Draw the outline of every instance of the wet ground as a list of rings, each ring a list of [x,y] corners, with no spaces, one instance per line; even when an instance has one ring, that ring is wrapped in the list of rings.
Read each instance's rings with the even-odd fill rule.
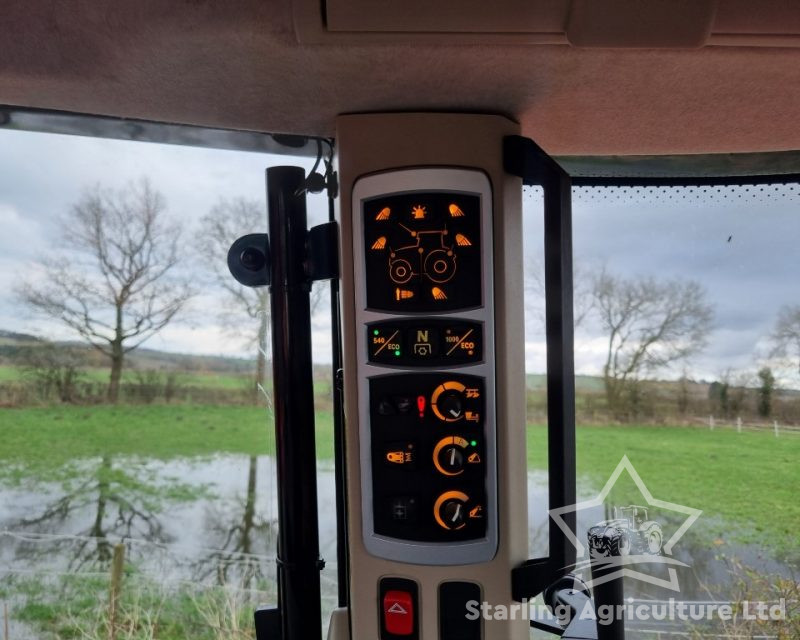
[[[0,580],[7,585],[26,577],[52,582],[62,575],[106,573],[114,544],[125,541],[128,562],[136,568],[138,580],[152,579],[162,585],[229,586],[256,594],[256,599],[274,600],[275,558],[277,511],[273,460],[266,456],[220,455],[215,457],[164,461],[102,458],[77,462],[60,480],[0,487]],[[718,537],[725,524],[699,519],[668,552],[627,568],[664,583],[626,577],[625,596],[643,600],[722,601],[736,596],[737,578],[731,571],[731,557],[760,573],[789,575],[794,568],[758,546],[740,544]],[[322,578],[324,611],[336,606],[335,501],[332,469],[323,465],[318,469],[321,553],[327,562]],[[530,548],[532,557],[547,553],[546,473],[529,473]],[[11,639],[38,637],[35,629],[14,619],[14,612],[30,595],[11,593]],[[578,511],[578,530],[586,532],[590,526],[613,515],[607,503]],[[686,516],[653,509],[650,517],[657,520],[666,540],[676,533]],[[598,490],[583,482],[579,501],[595,497]],[[685,625],[656,624],[652,632],[685,630]],[[628,627],[642,631],[638,637],[656,637],[647,631],[653,624],[642,625],[634,621]],[[584,568],[583,577],[589,580],[589,570]]]

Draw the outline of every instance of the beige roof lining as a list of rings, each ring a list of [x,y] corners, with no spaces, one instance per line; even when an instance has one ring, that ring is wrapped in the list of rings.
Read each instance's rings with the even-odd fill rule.
[[[708,46],[698,49],[584,49],[562,45],[479,44],[479,37],[470,37],[471,45],[399,35],[394,41],[306,44],[297,42],[291,2],[199,0],[166,3],[158,0],[119,0],[112,5],[91,0],[8,0],[4,5],[4,19],[0,26],[0,103],[222,128],[332,136],[335,117],[340,113],[421,110],[499,113],[519,120],[523,132],[555,155],[662,155],[800,150],[800,49]],[[787,33],[768,37],[793,39],[798,3],[765,0],[728,22],[725,38],[752,38],[744,27],[748,21],[763,28],[765,13],[786,25]]]

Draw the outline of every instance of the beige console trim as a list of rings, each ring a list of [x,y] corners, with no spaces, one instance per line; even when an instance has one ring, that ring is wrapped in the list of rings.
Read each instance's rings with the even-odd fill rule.
[[[379,636],[377,585],[382,575],[416,579],[420,588],[419,608],[421,640],[438,639],[436,606],[438,586],[444,580],[467,580],[481,583],[485,599],[493,604],[511,604],[511,568],[527,558],[527,500],[524,397],[523,320],[521,181],[505,174],[502,164],[502,137],[520,132],[517,124],[498,116],[462,114],[370,114],[341,116],[337,121],[337,141],[341,190],[340,209],[342,270],[342,304],[344,343],[346,433],[351,599],[350,620],[353,640],[377,640]],[[362,338],[355,323],[354,259],[352,219],[352,186],[358,177],[383,170],[423,166],[475,167],[487,173],[493,186],[496,352],[499,541],[498,552],[491,562],[458,566],[419,566],[381,559],[369,554],[361,541],[361,478],[358,465],[359,437],[355,341]],[[520,640],[530,635],[527,620],[501,621],[484,621],[484,638],[495,640]]]

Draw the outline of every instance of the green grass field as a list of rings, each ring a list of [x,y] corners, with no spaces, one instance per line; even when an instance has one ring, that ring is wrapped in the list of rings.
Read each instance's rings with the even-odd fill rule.
[[[267,454],[273,451],[272,422],[264,408],[245,406],[158,405],[81,406],[66,406],[0,410],[0,461],[13,464],[33,474],[45,474],[70,460],[98,456],[103,454],[137,456],[161,459],[207,455],[219,453]],[[333,449],[331,412],[318,411],[316,422],[318,456],[330,459]]]
[[[798,548],[797,526],[800,522],[800,504],[796,497],[800,481],[800,436],[787,434],[777,439],[770,432],[758,433],[678,427],[634,426],[595,426],[578,428],[578,475],[600,489],[625,453],[655,497],[704,510],[704,518],[722,519],[725,525],[736,525],[741,540],[754,541],[771,540],[774,547],[789,550]],[[67,406],[0,410],[0,475],[45,477],[70,461],[105,454],[165,459],[222,453],[272,454],[271,422],[264,408],[243,406],[153,405],[71,407]],[[529,469],[546,468],[546,429],[540,425],[528,425],[528,451]],[[333,455],[331,412],[318,411],[316,432],[318,457],[328,459]]]
[[[772,547],[796,554],[799,543],[800,505],[796,495],[800,484],[800,435],[788,434],[777,439],[770,431],[737,433],[732,430],[710,430],[687,427],[623,426],[590,426],[577,429],[577,466],[579,477],[589,478],[593,487],[601,489],[625,453],[655,498],[703,510],[704,522],[711,518],[721,519],[718,535],[728,539],[731,525],[736,525],[735,539],[747,542],[769,542]],[[537,425],[528,427],[528,459],[530,468],[546,469],[546,428]],[[642,499],[638,496],[622,496],[620,501]]]
[[[0,365],[0,382],[5,382],[16,381],[20,379],[20,371],[17,367]]]

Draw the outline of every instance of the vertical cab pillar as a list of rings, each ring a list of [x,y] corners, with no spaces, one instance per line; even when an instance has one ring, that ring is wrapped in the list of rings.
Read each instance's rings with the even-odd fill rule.
[[[406,113],[340,116],[336,132],[341,193],[341,286],[347,466],[351,638],[442,638],[523,639],[529,636],[527,619],[466,621],[466,597],[509,607],[512,603],[511,570],[528,558],[527,525],[521,179],[503,172],[503,138],[519,133],[516,123],[496,115]]]

